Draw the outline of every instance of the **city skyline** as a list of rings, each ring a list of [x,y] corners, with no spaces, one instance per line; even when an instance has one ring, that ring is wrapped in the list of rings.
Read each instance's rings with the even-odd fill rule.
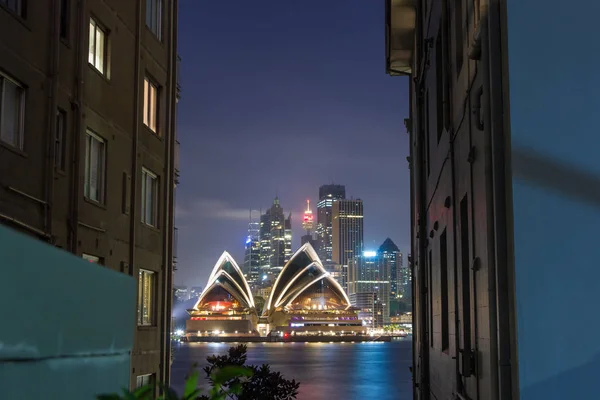
[[[408,137],[402,121],[408,117],[407,81],[390,78],[383,73],[382,60],[385,52],[381,25],[385,15],[384,3],[347,0],[288,2],[267,0],[258,3],[239,2],[233,8],[226,2],[181,2],[179,21],[179,52],[182,58],[181,71],[182,100],[178,109],[181,175],[176,207],[178,267],[174,283],[204,284],[215,259],[226,249],[241,263],[247,231],[249,209],[267,209],[277,194],[286,212],[292,212],[294,250],[300,246],[302,214],[309,198],[316,218],[319,186],[333,182],[345,185],[349,194],[362,199],[365,204],[365,245],[374,248],[390,236],[405,253],[409,247],[409,200]]]

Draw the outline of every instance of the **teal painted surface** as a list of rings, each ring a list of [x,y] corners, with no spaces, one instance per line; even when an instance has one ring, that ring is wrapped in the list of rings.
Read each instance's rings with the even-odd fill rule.
[[[68,253],[0,226],[0,317],[0,398],[25,400],[42,398],[78,399],[93,399],[96,394],[115,392],[129,385],[130,373],[130,353],[132,348],[135,323],[136,283],[133,278],[101,266],[90,263]]]
[[[518,363],[521,400],[597,399],[600,368],[600,319],[597,308],[600,285],[600,246],[598,242],[598,227],[600,223],[600,166],[598,124],[600,105],[600,44],[597,31],[600,3],[596,0],[583,0],[572,3],[555,0],[507,0],[507,10],[512,150],[516,296],[518,332]]]

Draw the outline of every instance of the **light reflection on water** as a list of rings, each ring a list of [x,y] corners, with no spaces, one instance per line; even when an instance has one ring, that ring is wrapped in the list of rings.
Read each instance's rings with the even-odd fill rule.
[[[270,364],[273,371],[280,371],[287,379],[295,379],[301,382],[298,400],[329,400],[340,399],[357,400],[374,399],[389,400],[393,399],[406,400],[412,399],[411,378],[409,368],[411,364],[411,340],[402,340],[388,343],[378,342],[356,343],[248,343],[248,364]],[[179,345],[176,349],[176,357],[172,367],[172,385],[180,392],[183,387],[183,382],[191,364],[197,362],[200,367],[206,365],[206,357],[215,354],[224,354],[233,343],[192,343]]]

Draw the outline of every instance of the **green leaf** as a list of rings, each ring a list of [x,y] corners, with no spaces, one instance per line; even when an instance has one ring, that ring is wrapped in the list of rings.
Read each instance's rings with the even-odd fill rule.
[[[141,387],[134,390],[132,394],[132,400],[134,399],[139,400],[151,399],[153,392],[154,387],[151,385],[146,385]]]
[[[195,371],[190,374],[186,380],[183,398],[186,399],[193,398],[189,396],[191,396],[198,392],[197,387],[198,389],[199,371]]]
[[[250,368],[238,366],[226,366],[213,372],[212,377],[212,381],[216,384],[222,384],[227,382],[235,378],[244,377],[250,377],[253,375],[253,371]]]

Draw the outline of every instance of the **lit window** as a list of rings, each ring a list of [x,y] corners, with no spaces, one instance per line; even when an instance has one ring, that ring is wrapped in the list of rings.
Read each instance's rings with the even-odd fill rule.
[[[11,146],[23,150],[24,122],[24,115],[25,93],[24,88],[12,80],[5,76],[0,74],[0,140],[5,143]]]
[[[24,13],[23,0],[0,0],[0,4],[2,4],[10,10],[16,14],[22,17],[25,17]]]
[[[154,288],[155,282],[155,272],[140,269],[138,279],[138,302],[137,319],[138,325],[153,325]]]
[[[104,75],[106,74],[106,66],[107,54],[106,50],[107,38],[106,32],[100,26],[92,17],[90,20],[89,43],[89,51],[88,62],[99,72]]]
[[[162,40],[162,0],[146,0],[146,26],[156,35],[157,39]]]
[[[148,225],[156,227],[157,225],[157,215],[158,207],[157,209],[158,191],[158,178],[159,177],[143,167],[142,172],[142,222]]]
[[[66,126],[66,115],[65,111],[61,110],[57,110],[56,122],[55,143],[55,167],[61,171],[65,169],[65,148]]]
[[[88,130],[86,136],[85,171],[84,194],[86,198],[100,203],[104,203],[105,191],[106,145],[104,140],[92,132]]]
[[[154,132],[157,133],[158,89],[158,87],[154,84],[147,78],[145,78],[144,85],[144,97],[143,120],[144,124],[150,129]]]

